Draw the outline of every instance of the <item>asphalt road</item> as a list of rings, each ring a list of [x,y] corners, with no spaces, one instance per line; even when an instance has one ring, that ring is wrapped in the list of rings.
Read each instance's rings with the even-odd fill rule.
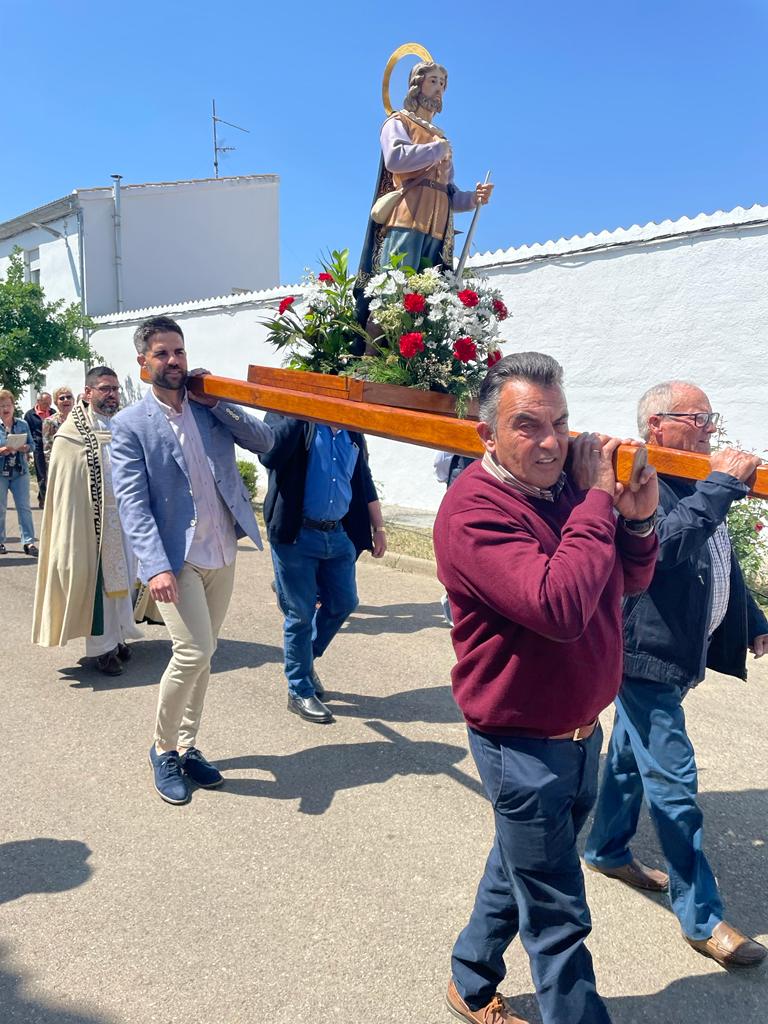
[[[221,791],[196,791],[189,806],[168,807],[152,791],[147,760],[158,680],[170,651],[163,627],[148,627],[123,677],[110,680],[82,663],[83,641],[47,651],[28,644],[35,569],[12,538],[0,566],[2,616],[4,781],[0,825],[0,1023],[7,1024],[302,1024],[446,1022],[451,1019],[443,1005],[452,941],[465,922],[492,838],[491,817],[466,748],[464,728],[449,691],[452,648],[440,615],[438,582],[362,560],[359,567],[360,607],[318,666],[337,719],[331,726],[311,725],[288,713],[281,667],[281,621],[269,587],[270,557],[242,544],[235,593],[215,663],[199,745],[227,774]],[[663,898],[648,897],[592,873],[586,878],[595,929],[590,941],[600,984],[615,1024],[698,1024],[702,1021],[761,1024],[768,1020],[768,968],[728,973],[685,946]],[[698,754],[708,853],[720,881],[731,922],[765,940],[768,929],[768,776],[765,753],[768,670],[759,662],[747,684],[712,676],[687,701],[688,721]],[[502,989],[532,1021],[539,1021],[525,954],[516,942],[508,952],[508,975]],[[635,849],[642,859],[658,864],[658,848],[646,820]]]

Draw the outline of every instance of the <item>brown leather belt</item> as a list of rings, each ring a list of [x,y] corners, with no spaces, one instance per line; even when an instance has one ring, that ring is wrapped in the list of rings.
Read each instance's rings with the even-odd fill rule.
[[[587,725],[579,727],[576,729],[567,733],[552,736],[547,738],[556,740],[567,739],[576,741],[588,739],[593,733],[598,724],[599,720],[597,717],[593,722]]]

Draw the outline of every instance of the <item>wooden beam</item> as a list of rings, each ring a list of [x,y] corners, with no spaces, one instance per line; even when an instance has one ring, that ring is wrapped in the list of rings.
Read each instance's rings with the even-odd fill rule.
[[[307,375],[324,379],[316,383],[318,394],[213,375],[190,378],[189,385],[191,390],[242,405],[353,430],[403,442],[472,457],[481,456],[484,450],[476,430],[476,422],[437,414],[350,399],[349,391],[358,392],[355,384],[329,385],[323,375]],[[705,479],[711,471],[709,456],[659,447],[652,445],[642,449],[621,445],[616,456],[617,479],[628,484],[633,473],[637,473],[646,459],[661,474],[693,481]],[[751,495],[768,499],[768,466],[760,466],[749,483]],[[142,369],[141,379],[146,382],[148,378]],[[347,378],[328,378],[342,382]]]

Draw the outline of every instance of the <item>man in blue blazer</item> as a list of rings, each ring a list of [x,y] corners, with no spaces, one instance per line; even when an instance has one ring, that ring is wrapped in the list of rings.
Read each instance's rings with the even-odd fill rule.
[[[180,805],[190,799],[188,779],[207,789],[223,783],[221,774],[195,746],[216,641],[233,591],[237,538],[248,535],[260,549],[262,545],[249,497],[237,469],[234,444],[263,455],[273,445],[273,432],[267,425],[233,405],[187,391],[188,368],[182,330],[174,320],[161,316],[144,321],[133,334],[140,365],[148,370],[152,385],[144,400],[118,414],[113,420],[112,449],[113,484],[122,525],[139,562],[139,575],[157,603],[172,640],[172,658],[161,680],[154,740],[149,753],[157,793],[167,802]]]

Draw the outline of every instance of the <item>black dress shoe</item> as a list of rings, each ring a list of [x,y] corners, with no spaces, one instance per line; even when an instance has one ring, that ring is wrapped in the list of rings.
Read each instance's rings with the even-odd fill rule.
[[[132,653],[129,647],[125,644],[119,643],[116,649],[116,653],[119,660],[123,662],[131,661]]]
[[[321,700],[324,698],[326,691],[319,677],[313,667],[311,675],[311,680],[315,690],[315,696]]]
[[[122,674],[123,670],[115,650],[101,656],[96,659],[96,666],[98,670],[104,674],[111,676],[117,676]]]
[[[308,721],[316,723],[329,723],[334,720],[330,711],[315,695],[307,697],[289,697],[287,706],[288,710],[298,715]]]

